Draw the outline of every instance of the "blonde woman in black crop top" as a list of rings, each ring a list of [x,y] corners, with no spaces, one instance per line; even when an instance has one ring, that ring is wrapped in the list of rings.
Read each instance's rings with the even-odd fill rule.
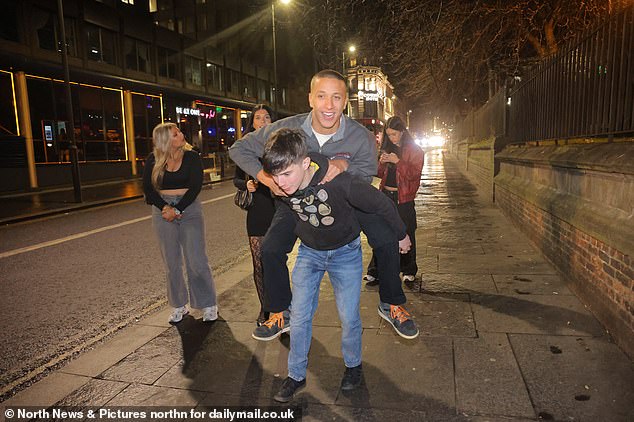
[[[189,312],[188,303],[194,308],[202,310],[202,319],[206,322],[217,319],[218,311],[215,286],[206,254],[204,234],[204,220],[201,204],[198,198],[202,185],[203,175],[202,161],[199,156],[186,141],[180,129],[173,123],[164,123],[156,126],[153,131],[154,150],[146,160],[143,178],[143,184],[146,202],[152,206],[152,216],[153,226],[158,236],[161,253],[167,269],[167,299],[173,309],[168,321],[175,323],[180,322]],[[189,290],[185,283],[182,266],[183,258],[186,262]]]

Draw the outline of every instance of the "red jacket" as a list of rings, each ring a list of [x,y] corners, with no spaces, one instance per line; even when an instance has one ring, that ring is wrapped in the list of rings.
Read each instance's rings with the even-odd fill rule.
[[[396,165],[396,177],[398,188],[398,203],[400,204],[413,201],[420,186],[421,176],[424,159],[424,151],[412,141],[405,144],[402,148],[400,161]],[[377,176],[381,179],[380,189],[383,189],[387,176],[387,163],[379,163]]]

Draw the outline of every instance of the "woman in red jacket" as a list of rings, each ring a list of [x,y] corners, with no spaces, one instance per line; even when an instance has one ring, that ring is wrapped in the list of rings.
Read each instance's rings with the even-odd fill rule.
[[[414,281],[417,273],[415,231],[417,227],[416,214],[414,204],[415,197],[420,185],[421,175],[424,159],[424,152],[413,140],[401,118],[394,116],[387,121],[383,134],[381,149],[379,159],[378,176],[381,180],[380,190],[395,202],[400,216],[407,227],[407,232],[411,241],[411,250],[406,254],[402,254],[400,266],[403,281]],[[373,255],[365,277],[370,285],[378,284],[375,259]]]

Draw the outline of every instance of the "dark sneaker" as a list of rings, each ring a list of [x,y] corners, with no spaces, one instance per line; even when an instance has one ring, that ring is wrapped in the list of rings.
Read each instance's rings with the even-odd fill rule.
[[[411,318],[410,314],[401,306],[380,303],[378,308],[378,312],[381,317],[391,324],[397,333],[402,337],[408,339],[415,339],[419,334],[419,330],[415,323]]]
[[[305,387],[306,381],[305,379],[301,381],[297,381],[291,378],[292,377],[287,377],[282,384],[279,391],[274,397],[275,400],[279,402],[286,403],[292,400],[295,393],[299,390]]]
[[[364,281],[366,281],[366,286],[377,286],[379,283],[379,279],[369,274],[366,274],[363,278]]]
[[[288,310],[277,313],[271,313],[269,319],[256,328],[252,334],[252,337],[258,340],[265,341],[269,341],[278,337],[283,333],[290,331],[290,315]]]
[[[351,368],[346,367],[346,368],[341,384],[341,390],[347,391],[352,390],[356,388],[361,384],[362,378],[362,364]]]

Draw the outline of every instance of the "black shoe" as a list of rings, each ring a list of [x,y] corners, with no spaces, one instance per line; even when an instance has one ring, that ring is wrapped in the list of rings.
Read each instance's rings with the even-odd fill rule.
[[[305,379],[301,381],[297,381],[289,377],[287,377],[284,381],[278,392],[274,397],[275,400],[279,402],[286,403],[292,400],[295,393],[299,390],[305,387],[306,381]]]
[[[348,368],[347,366],[342,380],[341,387],[342,390],[347,391],[352,390],[356,388],[361,384],[362,378],[362,364],[357,365],[359,366]]]

